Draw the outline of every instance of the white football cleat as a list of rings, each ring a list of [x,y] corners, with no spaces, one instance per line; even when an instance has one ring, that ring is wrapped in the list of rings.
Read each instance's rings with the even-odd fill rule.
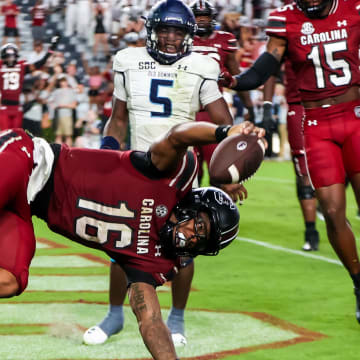
[[[92,327],[91,327],[87,330],[86,331],[83,336],[83,342],[87,345],[98,345],[102,344],[106,342],[108,338],[108,335],[98,326],[94,326]]]
[[[171,334],[172,340],[175,347],[177,347],[186,346],[187,342],[186,337],[180,333],[173,333],[175,334]]]

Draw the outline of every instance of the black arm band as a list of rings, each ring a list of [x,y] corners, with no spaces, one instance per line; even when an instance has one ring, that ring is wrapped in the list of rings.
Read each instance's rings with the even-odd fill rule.
[[[230,130],[231,126],[232,125],[221,125],[217,127],[215,131],[215,135],[217,143],[219,143],[226,138],[229,130]]]
[[[256,60],[252,67],[243,73],[236,76],[237,82],[236,86],[233,89],[237,91],[250,90],[258,88],[261,85],[265,83],[270,76],[276,74],[278,71],[280,63],[274,56],[267,52],[265,52]]]

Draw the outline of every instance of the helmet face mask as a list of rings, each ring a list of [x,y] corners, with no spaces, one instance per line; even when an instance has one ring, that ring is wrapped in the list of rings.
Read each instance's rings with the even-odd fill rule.
[[[162,246],[167,256],[187,256],[194,257],[198,255],[217,255],[221,249],[227,246],[234,240],[237,235],[239,226],[239,213],[237,207],[226,193],[219,189],[211,187],[194,189],[174,209],[174,214],[177,220],[176,224],[168,220],[161,230],[160,235]],[[185,222],[194,219],[194,235],[187,238],[181,233],[180,225]],[[209,221],[210,227],[205,226]],[[202,213],[206,214],[205,217]]]
[[[304,12],[306,16],[313,19],[317,18],[321,18],[325,17],[323,14],[323,12],[326,7],[330,2],[331,4],[333,0],[296,0],[296,3],[300,10]]]
[[[17,62],[18,58],[19,58],[18,49],[16,45],[11,43],[7,43],[1,47],[0,54],[1,52],[1,60],[9,67],[10,67],[14,66]]]
[[[211,4],[211,3],[205,0],[195,0],[190,6],[193,12],[196,19],[197,25],[197,29],[196,34],[200,36],[210,35],[214,31],[216,24],[216,19],[217,13],[215,9]]]
[[[170,65],[184,56],[190,54],[192,46],[192,40],[196,30],[196,22],[190,8],[179,0],[163,0],[155,5],[151,10],[149,15],[146,20],[145,26],[147,31],[147,40],[146,45],[148,53],[157,61],[161,63]],[[171,28],[169,27],[182,29],[185,34],[184,38],[180,47],[176,53],[172,52],[166,52],[159,49],[159,38],[157,33],[158,29]]]

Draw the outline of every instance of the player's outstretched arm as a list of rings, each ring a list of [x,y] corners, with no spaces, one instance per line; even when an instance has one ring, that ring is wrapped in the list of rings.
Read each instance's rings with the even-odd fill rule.
[[[245,90],[251,90],[256,88],[265,83],[268,78],[272,75],[276,74],[280,65],[280,62],[286,50],[286,46],[287,44],[286,40],[274,37],[270,37],[270,38],[267,44],[267,51],[258,57],[253,66],[243,73],[232,78],[237,81],[233,83],[231,80],[231,88],[238,91]]]
[[[149,284],[140,282],[131,284],[129,291],[129,297],[130,305],[137,319],[141,335],[146,346],[155,360],[176,360],[176,352],[169,331],[162,318],[160,306],[155,288]]]
[[[257,133],[259,137],[263,137],[265,134],[265,130],[257,127],[249,121],[242,122],[244,123],[231,126],[219,126],[206,122],[197,122],[185,123],[175,126],[164,136],[150,147],[151,159],[156,168],[162,171],[170,171],[174,170],[182,159],[189,146],[197,146],[220,142],[223,139],[227,136],[234,134],[248,134],[252,132]]]

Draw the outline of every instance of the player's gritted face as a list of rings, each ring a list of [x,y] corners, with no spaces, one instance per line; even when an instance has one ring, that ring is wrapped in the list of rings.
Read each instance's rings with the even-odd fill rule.
[[[196,22],[197,24],[199,29],[207,29],[207,30],[211,29],[211,27],[212,17],[210,16],[205,15],[195,16]]]
[[[175,54],[180,52],[182,50],[184,39],[186,34],[184,30],[180,28],[169,26],[159,26],[156,32],[158,37],[158,46],[159,50],[165,53]]]
[[[206,248],[207,241],[210,235],[210,220],[208,215],[204,212],[199,212],[196,217],[186,221],[182,222],[175,226],[174,231],[175,247],[181,250],[183,249],[191,251],[196,249],[197,251],[202,250]]]

